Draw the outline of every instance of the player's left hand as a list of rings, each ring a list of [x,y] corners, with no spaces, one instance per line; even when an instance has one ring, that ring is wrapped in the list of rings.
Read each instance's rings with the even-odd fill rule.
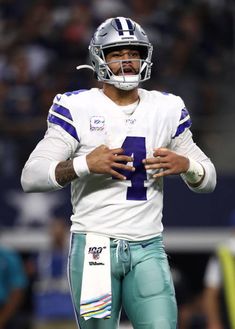
[[[158,149],[154,149],[153,157],[144,159],[143,161],[146,170],[152,169],[153,170],[159,170],[159,172],[155,173],[152,177],[157,178],[169,175],[179,174],[183,173],[187,171],[189,167],[189,160],[188,158],[178,154],[166,148],[156,148]]]

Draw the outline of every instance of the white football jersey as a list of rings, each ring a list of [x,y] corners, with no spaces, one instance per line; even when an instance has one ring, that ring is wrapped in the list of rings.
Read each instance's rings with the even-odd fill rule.
[[[110,99],[100,89],[95,88],[88,90],[83,90],[57,95],[49,112],[48,119],[48,130],[43,141],[40,142],[28,161],[33,163],[36,159],[41,158],[60,161],[80,156],[90,152],[99,145],[104,144],[111,148],[123,148],[126,155],[134,157],[133,166],[137,169],[133,172],[125,171],[126,181],[115,179],[107,175],[90,174],[74,180],[71,184],[71,197],[73,209],[71,230],[79,232],[91,232],[106,235],[110,237],[131,240],[143,240],[159,235],[163,231],[162,220],[163,196],[163,179],[152,179],[153,170],[146,171],[142,163],[142,159],[153,156],[153,149],[160,147],[165,147],[191,157],[200,162],[208,163],[212,166],[211,162],[201,150],[193,142],[189,128],[191,124],[190,117],[182,99],[174,95],[153,91],[138,89],[140,100],[132,114],[124,112],[125,107],[119,106]]]

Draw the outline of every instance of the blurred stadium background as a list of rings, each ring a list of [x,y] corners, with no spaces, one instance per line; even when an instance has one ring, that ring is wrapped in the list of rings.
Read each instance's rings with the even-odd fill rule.
[[[52,316],[41,294],[35,294],[35,272],[32,268],[31,260],[35,255],[49,248],[52,236],[48,227],[55,217],[64,218],[68,225],[71,210],[69,200],[69,189],[54,193],[25,195],[20,188],[20,172],[28,156],[45,131],[47,113],[55,94],[94,86],[95,82],[89,71],[76,71],[75,66],[89,62],[87,48],[92,34],[99,23],[110,16],[128,16],[140,23],[145,29],[154,46],[152,79],[143,86],[149,89],[156,89],[173,93],[182,97],[191,114],[193,124],[192,129],[195,140],[213,160],[218,173],[218,186],[212,195],[196,195],[187,190],[179,178],[171,177],[165,180],[165,207],[164,211],[165,241],[176,284],[180,279],[187,283],[187,289],[179,287],[179,304],[185,300],[190,303],[197,301],[203,288],[202,278],[207,260],[219,242],[229,235],[229,220],[235,213],[234,187],[235,183],[235,114],[234,110],[235,94],[235,78],[234,74],[235,60],[235,1],[229,0],[116,0],[44,0],[0,0],[0,182],[1,186],[0,203],[0,244],[16,249],[22,257],[31,282],[25,307],[33,318],[32,328],[49,328],[52,320],[57,321],[57,328],[70,328],[68,323],[72,320],[71,329],[75,326],[70,308],[63,314],[66,297],[63,301],[54,299],[58,313]]]

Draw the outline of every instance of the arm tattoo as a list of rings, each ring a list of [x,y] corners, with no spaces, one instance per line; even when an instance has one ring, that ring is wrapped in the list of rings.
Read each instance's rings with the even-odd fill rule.
[[[64,186],[72,181],[78,177],[75,172],[73,167],[73,163],[72,160],[66,160],[68,161],[63,161],[58,163],[55,170],[55,177],[57,182],[62,186]]]

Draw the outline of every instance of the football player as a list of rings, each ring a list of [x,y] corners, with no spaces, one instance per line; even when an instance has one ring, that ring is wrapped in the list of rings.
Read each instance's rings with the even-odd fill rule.
[[[190,131],[191,119],[182,99],[175,95],[154,90],[150,91],[140,88],[139,84],[151,78],[152,56],[153,48],[145,32],[140,25],[129,18],[118,17],[108,19],[98,27],[89,45],[89,51],[91,66],[83,65],[92,69],[97,79],[102,83],[102,87],[68,92],[56,95],[48,114],[48,129],[43,140],[40,141],[26,163],[22,173],[21,182],[25,192],[38,192],[58,190],[71,182],[71,199],[73,210],[71,217],[71,239],[68,264],[68,274],[78,327],[82,329],[117,329],[122,305],[134,329],[175,329],[177,325],[177,309],[174,289],[167,259],[162,240],[163,177],[169,175],[180,175],[190,190],[200,193],[208,193],[214,190],[216,183],[216,174],[214,166],[210,160],[194,142]]]

